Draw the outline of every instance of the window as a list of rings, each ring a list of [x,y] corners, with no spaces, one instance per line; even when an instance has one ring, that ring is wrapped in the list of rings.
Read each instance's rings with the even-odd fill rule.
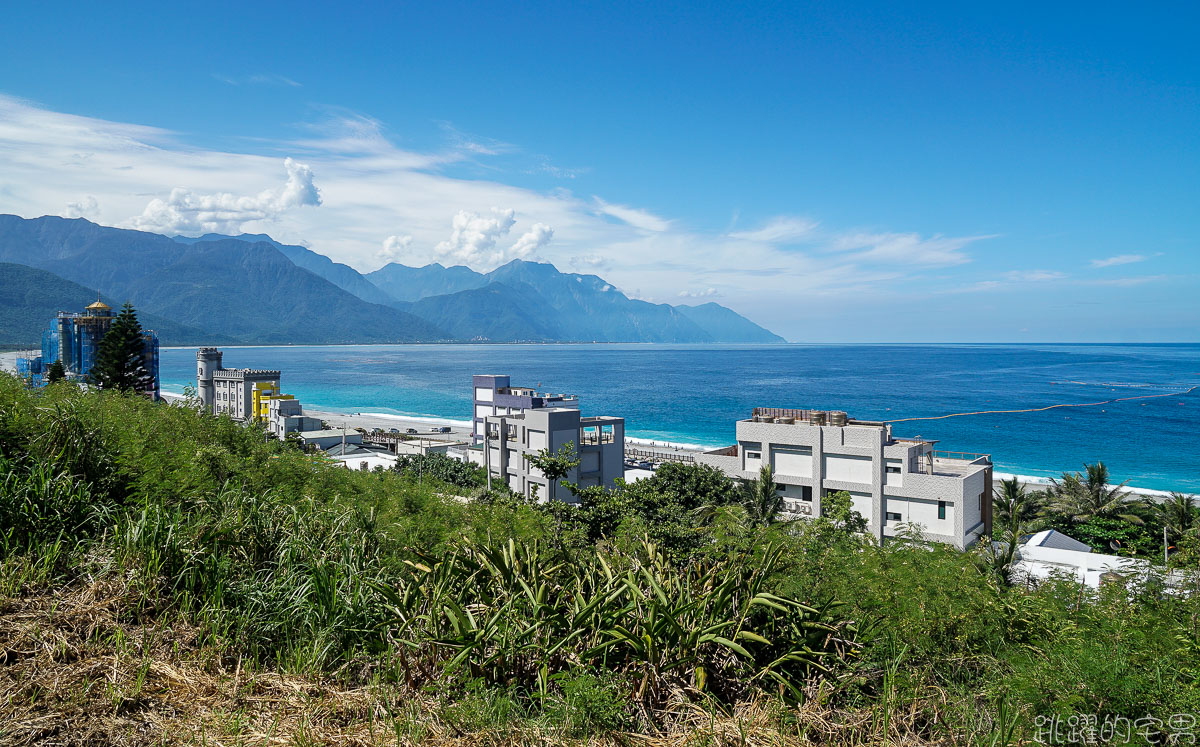
[[[900,466],[896,465],[889,465],[885,467],[888,474],[900,474],[901,470]]]
[[[775,483],[774,487],[775,487],[776,492],[787,492],[787,486],[783,484],[779,483]]]
[[[813,490],[811,486],[800,486],[801,492],[801,500],[809,502],[813,501],[812,500]]]
[[[901,521],[901,514],[892,512],[886,512],[886,521]]]
[[[761,451],[747,451],[745,455],[747,459],[761,459]]]
[[[938,504],[938,519],[942,520],[946,519],[946,502],[939,499]]]

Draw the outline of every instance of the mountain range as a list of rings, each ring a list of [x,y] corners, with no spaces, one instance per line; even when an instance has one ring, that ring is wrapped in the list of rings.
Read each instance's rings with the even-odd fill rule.
[[[25,335],[46,325],[50,308],[77,309],[82,295],[133,302],[146,326],[155,328],[164,344],[225,343],[373,343],[426,341],[783,342],[779,337],[719,304],[675,306],[630,299],[599,276],[561,273],[552,264],[517,260],[484,274],[462,266],[410,267],[394,263],[366,275],[303,246],[283,244],[264,234],[171,236],[101,226],[86,220],[49,216],[33,219],[0,214],[0,307],[11,322],[0,329],[0,338]],[[29,330],[10,320],[25,315],[37,320]]]

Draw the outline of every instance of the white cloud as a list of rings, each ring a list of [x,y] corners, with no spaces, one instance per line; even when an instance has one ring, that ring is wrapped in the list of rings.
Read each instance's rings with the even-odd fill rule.
[[[1126,254],[1100,259],[1093,259],[1090,263],[1093,268],[1103,268],[1140,262],[1144,261],[1149,258],[1145,255],[1135,254]]]
[[[594,272],[611,266],[609,261],[604,257],[598,254],[575,255],[568,259],[568,265],[573,269],[588,272]]]
[[[301,87],[301,83],[285,76],[271,73],[262,73],[243,76],[231,76],[215,73],[212,77],[226,84],[235,86],[248,85],[270,85],[290,87]]]
[[[668,230],[671,226],[671,222],[653,214],[648,211],[627,206],[609,203],[598,197],[593,197],[597,212],[617,219],[629,225],[646,231],[659,232]]]
[[[842,308],[825,302],[855,294],[873,309],[964,282],[958,269],[934,279],[920,276],[930,267],[960,265],[971,260],[967,247],[984,237],[837,230],[796,213],[771,219],[744,231],[700,231],[640,208],[557,189],[538,191],[503,183],[499,168],[491,168],[492,179],[453,177],[442,172],[448,165],[485,160],[505,145],[451,132],[444,147],[427,151],[400,149],[379,120],[343,109],[319,108],[323,119],[292,141],[244,141],[258,153],[198,148],[167,130],[54,112],[0,94],[0,210],[32,217],[49,213],[72,214],[91,209],[90,218],[108,225],[133,225],[167,233],[264,232],[285,243],[302,244],[363,271],[376,269],[381,259],[469,264],[485,270],[527,250],[565,269],[598,274],[615,286],[668,301],[712,287],[720,289],[723,303],[769,325],[794,325],[776,332],[802,338],[811,327],[804,314],[779,315],[779,307],[802,294],[816,302],[811,308]],[[292,156],[286,184],[280,182],[281,156]],[[320,203],[320,210],[300,209]]]
[[[511,258],[511,251],[497,250],[496,245],[499,239],[507,235],[515,223],[515,212],[512,208],[504,209],[492,207],[489,216],[465,210],[458,210],[452,221],[452,230],[450,238],[439,243],[434,248],[434,254],[442,261],[491,269],[499,265],[507,258]]]
[[[711,286],[702,290],[683,290],[678,293],[678,297],[683,298],[713,298],[720,297],[721,293]]]
[[[93,219],[99,217],[100,213],[98,201],[93,195],[87,195],[76,201],[68,202],[64,213],[64,217],[73,218],[81,218]]]
[[[737,239],[764,242],[775,244],[785,244],[795,242],[812,237],[819,224],[815,221],[803,217],[785,216],[780,216],[770,220],[763,226],[757,230],[730,232],[729,237]]]
[[[387,262],[392,262],[402,260],[407,254],[409,248],[413,241],[412,235],[391,235],[384,240],[382,248],[376,253],[376,257]]]
[[[522,235],[509,251],[510,256],[517,258],[525,258],[535,253],[547,245],[551,240],[554,234],[553,228],[543,223],[535,223],[529,231]]]
[[[1148,275],[1144,276],[1133,276],[1090,280],[1086,284],[1090,285],[1122,287],[1129,287],[1164,281],[1170,278],[1166,275]]]
[[[277,189],[267,189],[254,196],[240,196],[225,192],[211,193],[198,193],[184,187],[174,187],[167,199],[154,198],[141,213],[125,222],[130,228],[167,234],[241,233],[249,222],[277,220],[282,213],[293,208],[303,206],[319,206],[321,202],[320,194],[313,182],[313,173],[310,167],[286,157],[284,164],[288,177],[284,187]]]
[[[842,234],[834,238],[828,248],[833,251],[850,252],[856,261],[918,265],[933,267],[944,267],[967,263],[971,259],[961,251],[972,242],[995,237],[991,235],[960,237],[945,237],[940,235],[924,238],[916,233],[872,233],[860,232]]]
[[[1004,274],[1004,278],[1013,282],[1044,282],[1063,279],[1067,276],[1062,272],[1042,270],[1029,270],[1025,271],[1010,271]]]

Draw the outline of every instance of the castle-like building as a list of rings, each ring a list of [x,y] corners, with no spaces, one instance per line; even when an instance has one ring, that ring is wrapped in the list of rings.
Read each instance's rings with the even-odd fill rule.
[[[59,311],[42,335],[40,356],[17,358],[18,373],[36,385],[41,385],[50,366],[57,360],[61,361],[67,379],[87,380],[94,364],[101,341],[111,328],[116,317],[108,305],[98,299],[80,312]],[[159,399],[159,340],[154,330],[144,330],[142,335],[143,343],[143,365],[152,378],[152,382],[143,393],[155,399]]]
[[[218,348],[206,347],[197,350],[197,389],[201,404],[210,413],[216,415],[226,414],[237,420],[266,420],[269,401],[273,399],[292,399],[292,395],[283,395],[280,389],[280,370],[242,369],[225,369],[222,364],[223,354]]]

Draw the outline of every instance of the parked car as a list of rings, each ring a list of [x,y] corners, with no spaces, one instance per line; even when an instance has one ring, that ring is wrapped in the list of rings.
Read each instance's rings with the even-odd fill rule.
[[[390,433],[394,433],[398,434],[400,432],[399,429],[395,428],[392,428],[388,430]]]
[[[418,433],[417,429],[411,427],[406,429],[406,433],[410,434],[414,434]]]
[[[453,430],[449,427],[444,426],[439,428],[438,427],[438,432],[443,433],[449,433]]]

